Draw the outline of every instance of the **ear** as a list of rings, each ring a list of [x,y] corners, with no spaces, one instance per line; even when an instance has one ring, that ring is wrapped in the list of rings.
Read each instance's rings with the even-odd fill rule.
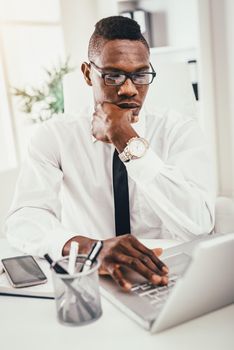
[[[89,86],[92,86],[92,82],[90,76],[90,64],[86,63],[88,62],[83,62],[81,66],[81,70],[83,74],[84,78],[86,82]]]

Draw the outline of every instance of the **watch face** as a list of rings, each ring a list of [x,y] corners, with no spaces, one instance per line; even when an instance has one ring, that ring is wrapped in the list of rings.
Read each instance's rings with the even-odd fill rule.
[[[147,147],[143,140],[139,139],[136,139],[131,142],[130,142],[129,146],[129,150],[132,156],[135,157],[139,158],[143,156],[145,152]]]

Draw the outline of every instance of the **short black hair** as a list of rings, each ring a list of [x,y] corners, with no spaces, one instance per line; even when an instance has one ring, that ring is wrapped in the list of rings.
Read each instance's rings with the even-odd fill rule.
[[[100,54],[102,49],[106,42],[111,40],[120,39],[134,40],[139,41],[143,43],[149,52],[149,45],[144,37],[141,32],[140,25],[134,20],[126,17],[120,16],[113,16],[104,18],[97,22],[95,26],[95,29],[90,39],[88,49],[88,57],[91,62],[96,55]]]

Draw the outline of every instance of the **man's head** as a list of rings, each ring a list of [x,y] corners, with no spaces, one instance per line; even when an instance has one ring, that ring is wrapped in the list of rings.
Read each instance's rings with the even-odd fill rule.
[[[146,41],[142,35],[138,23],[128,18],[120,16],[113,16],[101,20],[96,24],[94,32],[91,37],[89,42],[88,53],[89,63],[82,63],[82,70],[87,84],[93,87],[93,91],[95,103],[111,102],[122,108],[132,108],[135,115],[138,115],[140,109],[144,101],[148,88],[147,84],[154,77],[148,72],[152,72],[152,68],[149,61],[149,47]],[[136,73],[125,76],[123,74]]]

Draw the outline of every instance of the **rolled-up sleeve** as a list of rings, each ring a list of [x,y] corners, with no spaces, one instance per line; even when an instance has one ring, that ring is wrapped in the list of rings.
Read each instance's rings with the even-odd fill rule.
[[[20,172],[12,205],[9,212],[5,225],[5,229],[7,237],[12,246],[26,253],[39,256],[43,256],[46,253],[51,254],[54,259],[60,258],[61,254],[62,248],[66,241],[76,235],[61,224],[61,210],[60,193],[63,176],[59,156],[59,147],[56,142],[56,138],[48,124],[44,122],[44,125],[39,127],[33,136],[29,144],[27,157]]]
[[[213,170],[209,148],[200,129],[195,120],[189,118],[186,122],[176,123],[172,133],[165,136],[164,143],[164,149],[168,150],[166,156],[160,157],[151,146],[144,157],[125,163],[130,178],[132,178],[144,194],[144,197],[151,209],[161,220],[166,229],[175,236],[183,240],[188,240],[197,235],[211,232],[214,225],[214,211],[215,191]]]

